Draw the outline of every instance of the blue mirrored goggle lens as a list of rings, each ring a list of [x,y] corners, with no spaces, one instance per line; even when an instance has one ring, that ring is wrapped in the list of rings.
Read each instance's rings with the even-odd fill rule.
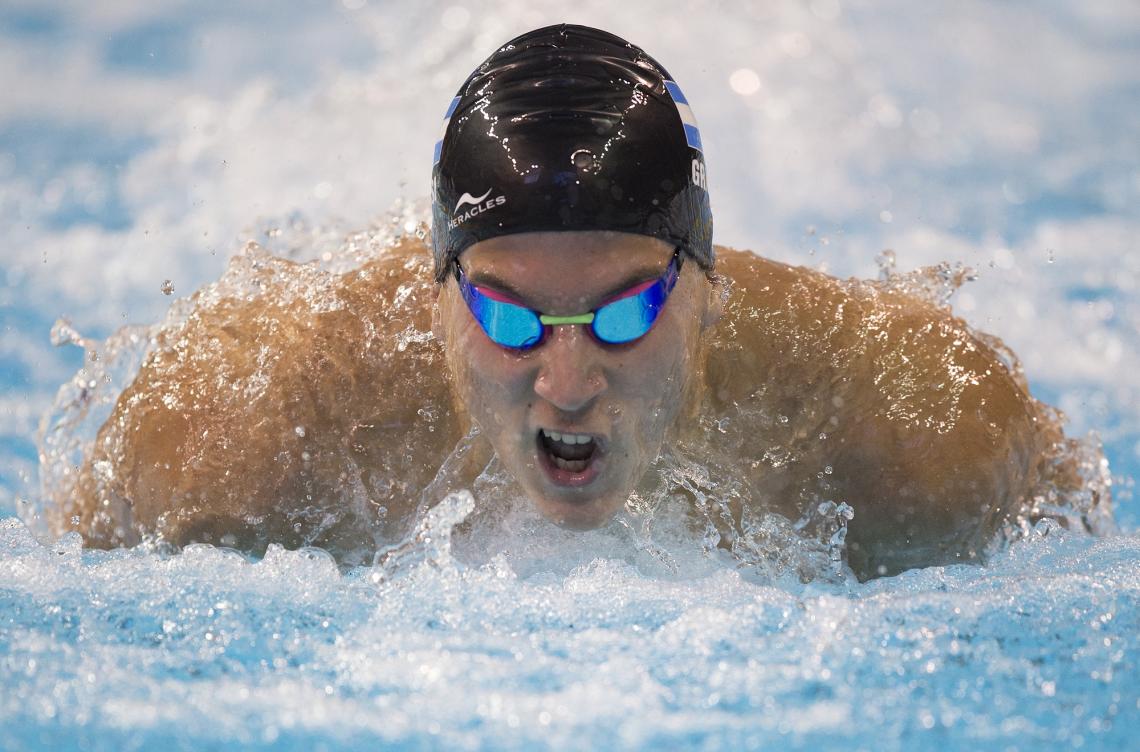
[[[601,341],[612,344],[619,344],[633,341],[647,334],[652,327],[665,300],[666,281],[662,280],[637,294],[617,300],[598,309],[592,325],[593,334]]]
[[[474,317],[491,340],[502,346],[515,349],[526,349],[537,345],[542,338],[543,326],[535,313],[527,308],[489,298],[472,285],[466,284],[463,289],[464,297]]]

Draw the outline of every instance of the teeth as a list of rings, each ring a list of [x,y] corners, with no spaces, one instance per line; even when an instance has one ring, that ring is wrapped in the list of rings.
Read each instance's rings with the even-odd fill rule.
[[[573,472],[582,472],[589,463],[586,461],[564,460],[557,457],[552,457],[554,464],[561,469]]]
[[[592,439],[591,435],[583,434],[563,433],[542,429],[542,433],[548,438],[554,441],[559,441],[568,444],[584,444],[590,442]]]

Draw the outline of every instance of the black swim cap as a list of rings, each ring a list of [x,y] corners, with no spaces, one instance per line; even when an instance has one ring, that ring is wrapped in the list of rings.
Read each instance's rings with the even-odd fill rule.
[[[443,282],[454,259],[471,244],[496,236],[533,231],[610,230],[653,236],[677,246],[706,270],[713,268],[712,223],[699,130],[682,92],[661,65],[637,47],[609,33],[583,26],[556,25],[525,33],[500,48],[470,75],[448,108],[433,167],[433,239],[436,279]]]

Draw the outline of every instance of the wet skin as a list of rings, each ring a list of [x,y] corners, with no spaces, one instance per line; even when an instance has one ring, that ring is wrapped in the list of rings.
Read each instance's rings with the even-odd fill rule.
[[[154,535],[176,546],[202,540],[257,551],[269,544],[326,546],[347,563],[361,562],[449,488],[469,485],[493,452],[543,514],[561,525],[587,529],[607,521],[639,484],[651,484],[653,458],[667,445],[743,483],[742,505],[797,518],[821,499],[845,500],[856,510],[847,537],[849,562],[860,577],[979,558],[997,526],[1042,486],[1080,482],[1050,460],[1063,436],[993,345],[943,309],[898,291],[845,281],[720,247],[716,280],[688,261],[654,328],[641,340],[622,346],[600,345],[581,325],[557,326],[543,345],[523,355],[489,341],[462,301],[453,276],[440,287],[431,281],[430,258],[420,242],[409,239],[353,272],[315,280],[327,302],[318,309],[289,287],[302,268],[285,260],[263,260],[256,268],[258,297],[202,297],[186,323],[164,332],[101,430],[74,483],[55,488],[54,529],[78,529],[91,545],[116,546]],[[574,315],[593,309],[618,288],[661,275],[673,250],[650,238],[609,233],[544,233],[502,237],[473,246],[460,258],[468,277],[550,315]],[[551,470],[538,433],[542,429],[587,434],[597,447],[590,470],[571,482]],[[475,425],[483,434],[473,442],[461,441]]]

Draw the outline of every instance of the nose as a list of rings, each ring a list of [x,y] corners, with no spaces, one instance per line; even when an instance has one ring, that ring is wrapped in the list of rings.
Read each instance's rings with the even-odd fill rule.
[[[540,350],[541,363],[535,379],[534,388],[536,394],[564,412],[576,412],[585,408],[609,387],[600,360],[601,353],[597,344],[585,331],[582,325],[553,326],[553,331]]]

